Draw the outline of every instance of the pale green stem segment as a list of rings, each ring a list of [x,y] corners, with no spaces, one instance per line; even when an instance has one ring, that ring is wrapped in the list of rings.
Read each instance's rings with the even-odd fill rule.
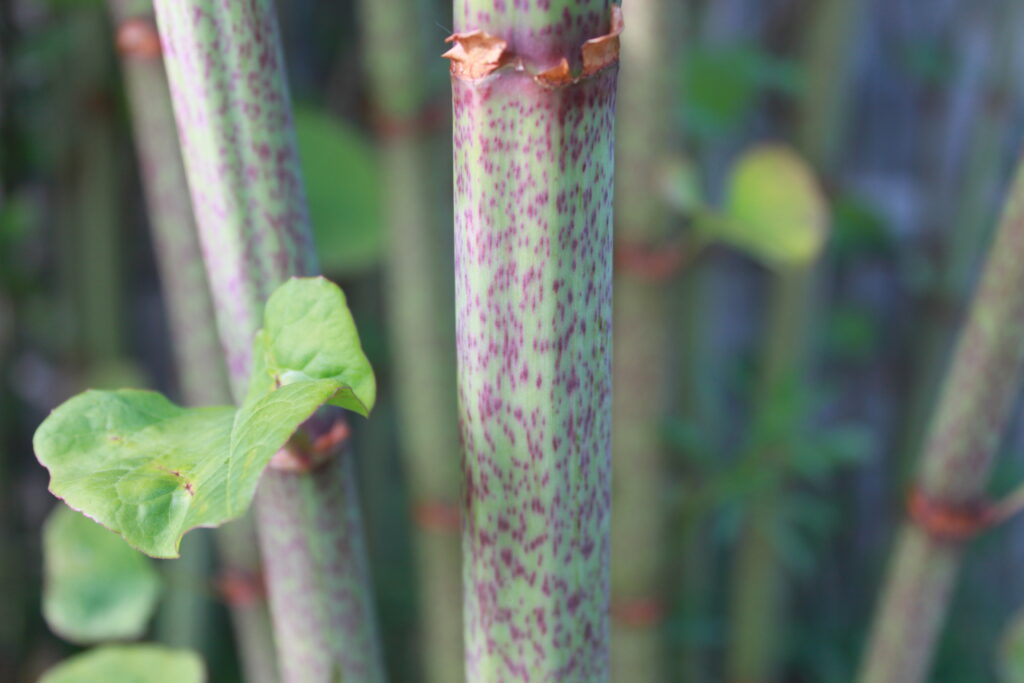
[[[394,386],[400,414],[400,442],[412,501],[419,609],[419,635],[425,680],[429,683],[446,683],[463,679],[461,596],[461,561],[457,515],[460,488],[458,427],[456,410],[454,337],[450,274],[451,256],[442,250],[451,238],[444,239],[433,178],[438,175],[436,135],[426,132],[428,98],[423,26],[427,25],[416,0],[362,0],[360,7],[363,30],[363,40],[378,125],[382,163],[387,192],[386,212],[388,236],[387,291],[394,375],[402,380]]]
[[[1019,256],[1024,252],[1024,170],[1019,166],[997,233],[953,357],[935,415],[929,429],[917,484],[920,492],[930,500],[952,505],[971,505],[983,498],[995,454],[1024,370],[1024,263]],[[859,679],[863,683],[917,683],[926,679],[945,617],[964,548],[961,541],[936,537],[915,524],[907,523],[900,532],[890,570],[877,612]]]
[[[465,490],[463,529],[466,669],[468,681],[599,681],[608,679],[609,610],[612,245],[612,200],[616,61],[576,81],[557,85],[536,77],[566,60],[572,76],[580,74],[583,42],[610,33],[612,10],[609,0],[460,0],[455,3],[456,46],[453,79],[455,170],[455,259],[459,413],[464,449]],[[476,30],[492,35],[490,56],[507,65],[477,77],[475,62],[459,63],[459,51],[472,53]]]
[[[650,278],[646,273],[621,268],[616,272],[614,301],[615,315],[613,427],[612,448],[615,514],[612,520],[612,616],[611,679],[645,683],[666,680],[666,654],[662,646],[662,628],[666,598],[667,508],[659,503],[668,499],[662,424],[670,390],[669,307],[670,282]],[[675,139],[674,98],[682,4],[679,0],[623,0],[623,10],[629,24],[622,37],[622,75],[619,88],[619,111],[629,124],[620,128],[617,144],[617,173],[616,242],[628,248],[655,251],[667,247],[672,216],[651,190],[660,186],[668,155],[677,150]]]
[[[156,0],[156,7],[179,135],[222,342],[236,399],[240,401],[247,386],[252,338],[259,325],[262,305],[273,289],[289,276],[315,273],[316,265],[296,146],[280,41],[272,2],[223,3],[212,0]],[[256,500],[260,539],[282,676],[287,683],[345,680],[378,682],[384,676],[372,608],[370,580],[356,499],[345,462],[332,462],[303,475],[267,470]]]
[[[822,0],[814,5],[809,24],[810,29],[806,39],[804,62],[808,65],[805,91],[800,104],[799,148],[820,173],[827,175],[835,169],[845,130],[846,99],[851,72],[854,43],[860,21],[863,4],[855,0]]]
[[[776,680],[780,648],[785,636],[785,622],[782,616],[786,589],[786,577],[778,541],[786,484],[785,471],[788,454],[768,445],[754,456],[769,478],[766,486],[748,500],[744,515],[745,519],[736,553],[731,584],[730,632],[725,677],[731,682]],[[769,411],[787,384],[795,381],[805,349],[805,339],[811,318],[809,301],[813,279],[813,265],[785,268],[773,274],[772,293],[766,329],[766,348],[754,408],[756,415]]]
[[[188,186],[175,131],[174,116],[150,0],[108,0],[108,5],[115,27],[139,163],[169,323],[180,391],[186,404],[196,406],[230,403],[231,395],[188,190]],[[182,556],[168,582],[171,586],[161,609],[161,633],[168,644],[201,649],[204,642],[205,603],[196,584],[205,577],[209,553],[207,536],[193,533],[183,540]],[[229,605],[246,680],[252,683],[271,683],[277,678],[267,606],[260,600]],[[217,530],[218,549],[228,574],[258,577],[258,557],[250,550],[255,544],[255,534],[250,520],[242,520]]]

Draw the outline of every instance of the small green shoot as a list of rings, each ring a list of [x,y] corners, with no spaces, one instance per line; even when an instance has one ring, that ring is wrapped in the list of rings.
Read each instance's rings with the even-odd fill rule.
[[[253,343],[253,366],[248,393],[241,407],[180,408],[157,392],[132,390],[86,391],[56,408],[35,433],[34,446],[37,457],[50,472],[50,490],[70,506],[121,535],[132,546],[153,557],[177,557],[181,536],[194,527],[214,527],[241,516],[252,501],[260,476],[269,461],[305,420],[324,404],[338,406],[367,416],[375,401],[376,387],[372,370],[360,346],[358,334],[341,289],[323,278],[292,278],[275,291],[266,304],[263,327]]]

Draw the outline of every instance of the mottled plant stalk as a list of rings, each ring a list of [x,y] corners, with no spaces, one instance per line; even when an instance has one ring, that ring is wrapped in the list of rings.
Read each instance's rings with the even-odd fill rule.
[[[766,443],[750,456],[756,458],[765,478],[764,486],[750,497],[744,512],[744,522],[737,547],[731,584],[730,630],[726,663],[726,680],[734,683],[775,681],[780,646],[786,632],[783,612],[786,578],[778,542],[778,533],[786,481],[784,476],[787,456],[778,445]],[[765,338],[766,344],[754,409],[755,419],[772,409],[772,405],[797,377],[810,318],[809,298],[813,275],[813,266],[795,266],[775,272]]]
[[[1000,224],[954,354],[928,434],[916,486],[920,494],[934,506],[947,510],[947,516],[971,517],[984,503],[985,490],[992,463],[1024,370],[1024,263],[1019,256],[1024,252],[1024,170],[1019,166]],[[859,677],[863,683],[918,683],[926,678],[951,597],[966,539],[941,535],[909,520],[901,529]]]
[[[937,217],[945,225],[941,256],[938,264],[937,290],[927,306],[921,306],[925,315],[914,350],[913,382],[906,404],[898,474],[901,483],[913,476],[914,459],[922,447],[929,418],[941,386],[945,365],[955,341],[960,313],[966,305],[974,275],[983,257],[993,229],[991,214],[999,208],[993,202],[994,189],[999,187],[1005,170],[1003,161],[1011,134],[1008,123],[1013,114],[1011,103],[1017,101],[1020,87],[1015,66],[1020,61],[1020,44],[1017,30],[1024,20],[1020,5],[1008,4],[992,12],[980,26],[969,26],[964,29],[981,35],[980,39],[990,43],[988,59],[993,65],[986,78],[972,77],[983,82],[971,94],[979,101],[967,140],[962,172],[932,190],[947,200],[938,204]],[[999,28],[993,37],[990,22]]]
[[[464,446],[465,496],[463,530],[466,668],[469,681],[596,681],[608,679],[609,594],[613,143],[618,40],[621,17],[608,0],[457,0],[452,51],[455,165],[455,255],[459,414]]]
[[[449,273],[451,257],[442,251],[441,222],[430,178],[437,173],[435,135],[427,135],[429,95],[425,70],[424,20],[415,0],[362,0],[360,6],[365,53],[369,70],[387,198],[386,211],[389,245],[387,268],[389,323],[400,415],[400,441],[412,501],[419,609],[419,644],[426,682],[442,683],[463,680],[461,597],[461,564],[458,511],[461,476],[458,467],[459,448],[455,384],[455,360]]]
[[[615,485],[614,503],[616,512],[612,520],[612,624],[611,679],[616,681],[655,682],[665,681],[666,669],[662,640],[668,549],[667,473],[662,435],[671,379],[669,337],[669,280],[652,276],[647,269],[620,265],[616,273],[612,460]],[[622,74],[618,105],[629,125],[621,127],[617,143],[618,201],[616,208],[616,243],[634,252],[656,253],[669,247],[671,217],[665,204],[652,196],[652,188],[660,187],[667,155],[678,148],[674,144],[674,83],[682,4],[679,0],[623,0],[623,10],[629,18],[629,29],[622,35]]]
[[[215,322],[214,311],[201,253],[181,155],[177,142],[174,117],[150,0],[108,0],[108,7],[114,23],[143,184],[172,339],[179,388],[186,405],[215,405],[231,402],[231,393]],[[206,602],[196,582],[206,575],[210,552],[207,534],[190,534],[182,543],[182,553],[161,610],[160,625],[161,638],[170,645],[200,649],[208,642]],[[272,637],[265,601],[234,601],[229,608],[246,680],[252,683],[271,683],[276,679]],[[258,558],[250,549],[255,543],[255,533],[248,519],[217,530],[219,552],[226,575],[257,577]],[[175,583],[186,583],[177,590]]]
[[[248,379],[251,340],[260,323],[260,311],[270,291],[289,276],[316,272],[316,263],[296,148],[280,41],[272,2],[223,3],[212,0],[157,0],[155,4],[183,155],[220,334],[236,399],[241,399]],[[259,535],[282,676],[286,682],[379,681],[383,676],[351,453],[343,453],[304,473],[269,468],[263,475],[256,502]]]

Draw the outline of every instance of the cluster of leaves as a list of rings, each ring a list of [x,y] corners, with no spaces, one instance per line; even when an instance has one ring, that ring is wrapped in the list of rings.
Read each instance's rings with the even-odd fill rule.
[[[786,486],[786,494],[775,535],[780,554],[790,571],[804,574],[813,568],[820,543],[834,528],[837,521],[837,509],[821,491],[835,474],[861,462],[866,453],[872,452],[869,432],[852,425],[830,425],[826,428],[815,425],[813,420],[817,407],[828,403],[827,396],[792,379],[781,384],[764,409],[753,417],[748,436],[737,458],[726,462],[720,457],[721,449],[695,424],[676,417],[667,423],[665,432],[668,443],[702,473],[702,490],[691,495],[690,510],[697,514],[713,514],[719,536],[732,539],[738,535],[746,502],[761,492]],[[767,452],[775,456],[768,468],[764,456]]]
[[[66,640],[83,645],[136,639],[142,636],[153,613],[162,587],[159,576],[149,561],[112,532],[63,505],[57,505],[51,513],[44,530],[45,582],[43,596],[43,614],[51,629]],[[121,644],[101,646],[71,658],[48,671],[40,680],[44,683],[105,683],[112,680],[143,683],[200,683],[207,679],[201,658],[189,651],[148,644]]]
[[[291,279],[275,291],[266,304],[263,329],[254,337],[250,388],[241,406],[182,408],[156,392],[135,390],[87,391],[58,406],[37,431],[33,442],[38,459],[51,472],[50,490],[69,505],[122,535],[130,545],[154,557],[177,557],[181,536],[194,527],[219,525],[245,513],[263,469],[296,429],[322,405],[335,405],[367,416],[375,400],[375,381],[341,290],[324,278]]]
[[[182,535],[192,528],[217,526],[243,514],[252,500],[260,476],[271,458],[319,407],[332,404],[367,416],[377,397],[375,379],[341,289],[323,278],[293,278],[279,287],[266,302],[262,329],[254,336],[250,385],[241,406],[182,408],[156,392],[135,390],[89,391],[72,398],[53,411],[36,432],[34,447],[40,461],[50,472],[50,490],[75,510],[59,505],[48,522],[45,534],[46,583],[43,612],[55,633],[82,644],[137,638],[143,634],[161,589],[154,569],[134,548],[155,557],[176,557]],[[74,658],[51,671],[45,681],[91,681],[131,679],[132,671],[167,671],[169,681],[202,681],[202,665],[192,653],[144,645],[100,648]]]

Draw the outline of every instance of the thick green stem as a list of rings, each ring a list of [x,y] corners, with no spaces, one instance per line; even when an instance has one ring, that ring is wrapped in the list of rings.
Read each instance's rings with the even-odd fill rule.
[[[156,0],[156,8],[181,145],[220,334],[236,399],[242,396],[248,380],[251,340],[259,325],[259,313],[269,293],[288,276],[314,273],[316,265],[297,153],[276,18],[270,0],[226,4],[212,0]],[[286,682],[377,681],[384,678],[372,609],[370,580],[348,452],[328,464],[299,475],[270,469],[264,475],[256,501],[260,541],[282,674]]]
[[[170,325],[177,375],[183,400],[190,405],[213,405],[231,402],[230,388],[215,323],[214,311],[204,268],[181,155],[176,138],[173,112],[150,0],[109,0],[108,5],[117,30],[117,39],[160,276]],[[202,584],[208,569],[210,551],[209,536],[194,533],[183,541],[181,561],[174,563],[160,618],[161,637],[168,644],[202,649],[208,639],[204,626],[209,622]],[[231,613],[246,679],[252,683],[271,683],[276,677],[268,615],[263,601],[252,604],[232,604]],[[256,542],[252,524],[236,524],[218,531],[220,555],[227,574],[256,576],[259,570],[253,554],[234,550]],[[229,537],[243,535],[247,540]]]
[[[615,514],[612,521],[612,680],[663,681],[666,673],[662,637],[668,551],[667,516],[668,483],[662,428],[670,386],[668,283],[633,269],[622,269],[617,272],[614,303],[615,314],[613,430],[612,448]],[[678,0],[625,0],[622,5],[630,24],[622,39],[622,74],[619,97],[620,110],[629,124],[621,128],[617,145],[618,201],[616,216],[616,242],[632,249],[654,250],[665,249],[671,223],[665,204],[652,197],[651,189],[659,187],[667,155],[674,150],[674,79],[682,3]]]
[[[787,458],[778,445],[763,444],[760,451],[751,454],[765,471],[767,484],[750,498],[745,511],[745,521],[737,548],[731,585],[731,628],[726,668],[727,680],[736,683],[749,683],[769,681],[775,679],[780,644],[785,634],[785,621],[782,611],[786,579],[778,546],[778,531],[785,488],[784,468]],[[776,274],[767,326],[765,355],[754,409],[755,421],[766,413],[798,372],[809,320],[809,297],[813,268],[808,266],[781,271]]]
[[[459,450],[455,386],[455,363],[450,282],[444,275],[452,258],[442,252],[441,226],[431,181],[437,167],[431,141],[424,132],[428,101],[424,70],[423,20],[414,0],[362,0],[360,7],[364,32],[364,49],[370,70],[388,200],[386,209],[389,246],[387,270],[389,319],[400,416],[400,440],[412,500],[417,568],[421,653],[425,670],[424,680],[435,683],[463,680],[459,529],[452,512],[458,509],[460,478],[457,455]]]
[[[466,667],[470,681],[599,681],[608,679],[610,485],[613,132],[617,60],[583,59],[584,42],[605,35],[616,25],[609,0],[460,0],[455,3],[453,77],[455,168],[455,255],[459,414],[464,446],[465,493],[463,531]],[[617,49],[617,38],[608,37],[598,45]]]
[[[954,506],[975,504],[983,497],[994,457],[1024,370],[1024,264],[1019,257],[1024,251],[1024,172],[1019,167],[992,247],[949,370],[938,406],[929,430],[917,484],[922,495],[935,503]],[[916,683],[925,679],[933,657],[936,640],[942,626],[964,548],[962,541],[940,538],[909,522],[900,534],[859,678],[864,683]]]

